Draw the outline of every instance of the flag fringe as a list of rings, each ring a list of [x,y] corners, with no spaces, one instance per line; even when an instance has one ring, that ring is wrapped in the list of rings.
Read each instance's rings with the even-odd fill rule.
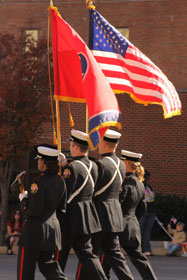
[[[162,106],[163,110],[164,119],[179,115],[181,115],[181,111],[179,110],[174,111],[168,114],[167,115],[166,110],[164,106],[164,105],[158,102],[144,101],[134,96],[135,95],[129,92],[125,92],[120,90],[114,90],[112,91],[116,94],[124,94],[122,93],[126,94],[126,93],[130,95],[130,96],[133,100],[134,101],[139,104],[143,104],[144,106],[148,106],[149,104],[153,105],[155,105],[153,104]]]
[[[90,135],[94,132],[100,129],[105,127],[114,126],[118,128],[120,131],[122,127],[122,124],[118,122],[112,121],[108,121],[110,122],[106,122],[99,125],[90,131],[88,135],[89,136],[88,141],[89,145],[91,149],[92,150],[96,150],[98,147],[99,142],[97,145],[97,146],[94,147],[91,140],[90,139]]]
[[[165,110],[164,106],[161,104],[158,105],[162,105],[164,112],[164,117],[165,119],[168,118],[175,116],[177,116],[181,115],[181,111],[179,110],[177,110],[169,114],[166,113]]]
[[[82,103],[86,103],[86,100],[82,98],[77,98],[64,96],[54,95],[55,100],[64,101],[69,102]]]

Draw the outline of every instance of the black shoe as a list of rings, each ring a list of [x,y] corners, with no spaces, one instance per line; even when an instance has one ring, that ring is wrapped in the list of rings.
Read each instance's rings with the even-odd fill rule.
[[[171,256],[175,257],[178,256],[174,253],[172,253]]]

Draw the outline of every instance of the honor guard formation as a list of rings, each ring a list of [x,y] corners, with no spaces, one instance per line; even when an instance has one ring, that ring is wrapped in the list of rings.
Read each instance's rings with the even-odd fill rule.
[[[112,269],[119,280],[134,280],[133,276],[126,262],[126,258],[120,249],[123,248],[144,280],[157,279],[147,258],[141,249],[141,236],[139,222],[140,217],[146,213],[145,190],[142,182],[144,177],[144,169],[140,163],[142,155],[122,149],[120,159],[115,155],[121,133],[108,129],[97,147],[101,158],[97,160],[90,160],[89,155],[88,134],[77,130],[72,129],[69,140],[69,147],[72,158],[70,162],[67,161],[65,155],[50,145],[37,146],[37,153],[36,158],[40,174],[28,187],[23,181],[23,172],[17,176],[11,187],[13,194],[20,199],[20,208],[26,216],[25,223],[19,239],[19,246],[17,270],[17,280],[33,280],[35,276],[36,263],[45,278],[49,280],[66,279],[65,270],[70,250],[73,249],[78,259],[78,264],[75,274],[75,280],[105,280],[110,279],[110,270]]]

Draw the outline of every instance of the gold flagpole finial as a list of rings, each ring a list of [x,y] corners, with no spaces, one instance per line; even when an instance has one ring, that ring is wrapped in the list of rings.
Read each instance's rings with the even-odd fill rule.
[[[94,2],[95,4],[95,0],[86,0],[86,4],[88,9],[95,9]]]
[[[50,0],[50,6],[53,7],[53,2],[54,1]]]

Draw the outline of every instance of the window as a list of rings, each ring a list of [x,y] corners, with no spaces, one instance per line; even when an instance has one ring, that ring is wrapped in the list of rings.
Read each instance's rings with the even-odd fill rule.
[[[28,29],[26,30],[25,31],[26,35],[30,36],[33,40],[37,42],[38,40],[38,30],[36,29]]]
[[[35,47],[37,45],[38,37],[38,29],[26,29],[25,32],[26,36],[29,36],[29,39],[32,41],[33,40]],[[25,50],[26,52],[28,50],[26,45]]]

